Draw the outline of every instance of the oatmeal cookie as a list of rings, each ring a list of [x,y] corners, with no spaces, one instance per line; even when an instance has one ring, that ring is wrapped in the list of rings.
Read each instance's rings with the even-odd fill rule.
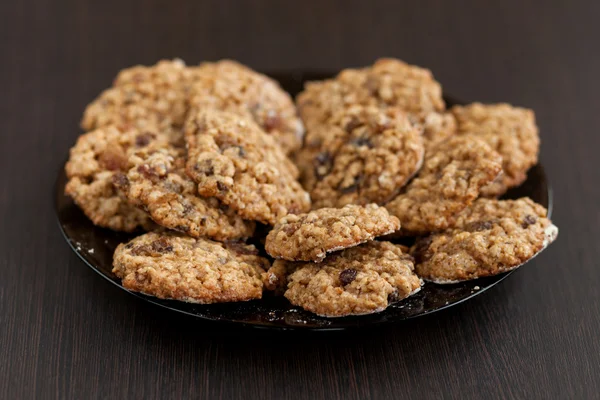
[[[198,111],[213,109],[231,112],[253,120],[276,140],[286,153],[290,153],[298,149],[301,145],[304,130],[291,97],[281,88],[277,82],[234,61],[228,60],[224,60],[214,63],[204,63],[198,68],[191,98],[192,108]]]
[[[310,209],[310,198],[296,179],[298,175],[298,169],[286,156],[272,136],[264,132],[251,120],[232,113],[213,110],[205,110],[189,118],[186,124],[186,139],[189,151],[187,165],[187,172],[198,184],[198,192],[203,196],[216,197],[239,213],[243,218],[273,225],[280,218],[286,215],[305,212]]]
[[[177,140],[187,112],[189,91],[194,77],[194,72],[192,68],[187,68],[182,60],[174,60],[163,60],[152,66],[136,66],[122,70],[116,78],[112,87],[102,92],[85,110],[81,125],[84,130],[90,130],[112,124],[122,127],[134,126],[144,130],[151,126],[158,127],[162,132],[168,132]]]
[[[373,241],[330,255],[320,263],[307,262],[303,263],[295,263],[288,261],[276,260],[272,268],[263,277],[269,287],[281,290],[285,289],[284,295],[291,303],[321,316],[330,317],[339,317],[351,315],[359,315],[380,312],[387,308],[389,304],[399,301],[417,292],[421,288],[422,282],[413,272],[414,265],[412,256],[403,253],[400,247],[389,242],[379,242]]]
[[[262,275],[270,264],[266,259],[258,256],[255,246],[238,243],[220,243],[205,239],[197,239],[173,233],[158,233],[152,232],[138,237],[127,243],[118,246],[114,254],[113,271],[122,280],[122,284],[126,289],[165,299],[172,299],[186,302],[203,304],[242,301],[261,299],[263,290]]]
[[[128,157],[132,152],[145,148],[159,148],[167,144],[167,138],[154,130],[146,130],[142,131],[132,128],[125,130],[120,129],[115,126],[108,126],[90,132],[79,137],[76,144],[70,151],[70,157],[65,167],[66,175],[69,180],[65,188],[65,193],[70,196],[92,222],[96,225],[114,230],[130,232],[138,228],[151,229],[154,225],[148,215],[143,210],[131,205],[119,195],[112,183],[113,175],[118,172],[128,171]]]
[[[297,102],[301,117],[309,131],[315,127],[324,124],[338,111],[353,105],[385,107],[399,107],[419,120],[423,120],[429,113],[444,111],[445,105],[442,96],[441,85],[434,79],[432,74],[429,70],[407,64],[399,60],[383,58],[378,60],[370,67],[359,69],[346,69],[339,73],[335,78],[319,82],[311,82],[307,83],[303,92],[298,95]]]
[[[115,175],[114,182],[130,202],[144,208],[150,215],[155,222],[167,228],[182,232],[193,237],[206,237],[217,240],[226,240],[251,237],[254,229],[254,223],[245,221],[230,208],[223,204],[217,198],[204,198],[197,195],[196,184],[186,175],[184,166],[185,160],[181,150],[167,148],[152,152],[137,152],[130,157],[129,161],[132,166],[126,174]]]
[[[301,152],[299,166],[303,168],[302,176],[305,187],[309,188],[315,208],[328,207],[339,207],[349,204],[366,204],[373,203],[382,204],[393,198],[421,166],[424,154],[423,140],[420,131],[411,124],[405,113],[398,109],[390,108],[384,110],[374,107],[353,106],[338,113],[331,118],[328,125],[316,128],[308,138],[307,145]]]
[[[543,207],[527,198],[516,200],[499,200],[482,198],[477,200],[472,206],[462,212],[457,219],[457,227],[446,231],[418,239],[411,251],[417,261],[416,271],[418,275],[427,280],[442,284],[451,283],[495,275],[517,268],[536,255],[556,239],[559,230],[546,218],[547,212]]]
[[[508,104],[494,104],[486,105],[479,103],[475,103],[465,106],[455,106],[451,110],[457,121],[457,134],[474,134],[484,140],[503,157],[503,174],[501,179],[485,187],[482,192],[486,196],[497,196],[503,194],[508,188],[520,185],[526,178],[526,174],[530,167],[537,163],[540,142],[534,114],[532,110],[512,106]]]
[[[401,234],[406,235],[420,235],[442,230],[452,226],[456,215],[470,204],[479,196],[481,187],[493,181],[501,172],[501,157],[483,141],[472,135],[455,136],[442,142],[429,151],[425,159],[424,165],[418,175],[406,188],[405,192],[399,195],[386,206],[389,212],[399,218],[402,226]]]
[[[324,259],[327,253],[344,249],[372,240],[376,237],[391,233],[399,229],[400,225],[397,218],[389,215],[386,209],[370,203],[366,206],[348,205],[342,208],[323,208],[306,214],[286,216],[279,221],[267,237],[265,247],[266,251],[273,257],[294,261],[320,261]]]

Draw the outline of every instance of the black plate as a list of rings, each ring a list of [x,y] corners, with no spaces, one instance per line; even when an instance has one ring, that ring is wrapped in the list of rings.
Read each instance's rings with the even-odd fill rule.
[[[261,300],[246,302],[209,305],[198,305],[169,300],[163,300],[137,293],[128,292],[137,297],[170,310],[190,315],[207,320],[232,322],[256,327],[286,329],[337,330],[395,322],[435,312],[460,303],[482,293],[507,277],[510,272],[498,276],[450,285],[438,285],[426,283],[420,292],[408,299],[390,306],[383,312],[367,316],[336,318],[322,318],[292,306],[283,298],[267,296]],[[94,226],[64,193],[66,178],[63,167],[58,177],[55,190],[56,211],[60,228],[65,238],[75,253],[91,268],[110,282],[124,290],[119,280],[112,272],[112,255],[117,245],[132,238],[132,235],[119,233]],[[541,164],[530,169],[526,183],[508,192],[505,198],[516,198],[526,196],[543,205],[551,212],[552,194]],[[332,74],[306,73],[272,74],[290,93],[295,94],[302,89],[303,81],[326,78]],[[445,98],[449,105],[460,103],[450,98]]]

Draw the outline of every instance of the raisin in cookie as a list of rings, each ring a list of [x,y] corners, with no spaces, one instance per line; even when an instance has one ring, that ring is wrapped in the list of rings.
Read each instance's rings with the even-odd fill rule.
[[[320,261],[325,258],[327,253],[344,249],[372,240],[376,237],[391,233],[399,229],[400,225],[397,218],[389,215],[385,208],[372,204],[366,206],[348,205],[342,208],[323,208],[306,214],[286,216],[279,221],[267,237],[265,245],[266,252],[271,256],[292,261]]]
[[[185,173],[185,160],[181,150],[167,148],[152,152],[138,152],[132,155],[129,160],[132,167],[126,174],[119,174],[114,177],[114,183],[128,199],[132,203],[144,208],[150,215],[155,222],[167,228],[179,231],[194,237],[206,237],[217,240],[226,240],[251,237],[254,229],[254,223],[244,220],[231,209],[215,198],[204,198],[197,195],[196,185]]]
[[[321,316],[334,317],[369,314],[383,311],[390,304],[401,300],[415,293],[420,289],[422,282],[413,272],[414,265],[412,256],[403,253],[401,247],[388,242],[370,242],[328,256],[320,263],[296,263],[280,260],[275,261],[274,265],[263,277],[268,287],[281,290],[285,289],[284,295],[291,303]]]
[[[441,86],[434,78],[429,70],[407,64],[399,60],[383,58],[376,61],[372,66],[361,69],[347,69],[342,71],[333,79],[317,82],[307,83],[303,92],[298,95],[297,102],[300,114],[306,126],[309,131],[316,126],[324,124],[338,111],[353,105],[370,105],[380,107],[398,107],[412,115],[420,121],[430,113],[444,111],[445,105],[442,96]]]
[[[537,163],[540,142],[534,114],[532,110],[512,106],[508,104],[497,104],[485,105],[478,102],[467,106],[455,106],[450,110],[456,117],[458,134],[474,134],[484,140],[503,157],[503,169],[504,173],[501,179],[483,188],[483,194],[487,196],[497,196],[503,194],[508,188],[520,185],[526,178],[526,174],[530,167]]]
[[[171,233],[153,233],[140,236],[125,244],[120,244],[114,253],[113,272],[122,280],[122,284],[126,289],[165,299],[172,299],[187,302],[205,304],[227,302],[244,301],[261,298],[263,290],[262,275],[270,264],[266,259],[258,256],[255,246],[236,243],[220,243],[205,239],[198,239]]]
[[[366,204],[373,203],[382,204],[390,200],[420,168],[423,160],[424,148],[420,130],[411,124],[405,113],[397,109],[389,108],[384,110],[374,107],[353,106],[331,117],[329,124],[314,129],[307,139],[307,145],[299,155],[304,185],[309,188],[315,208],[326,207],[339,207],[349,204]]]
[[[286,153],[290,153],[298,149],[302,142],[303,126],[298,116],[292,99],[275,81],[262,74],[257,73],[249,68],[231,60],[224,60],[214,63],[203,63],[198,69],[192,90],[191,103],[193,109],[200,111],[207,109],[216,109],[235,113],[253,120],[276,140]]]
[[[186,124],[186,139],[189,151],[187,165],[187,172],[198,184],[198,192],[204,196],[216,197],[235,210],[246,219],[254,220],[273,225],[280,218],[290,213],[301,213],[310,210],[310,198],[297,181],[298,171],[296,167],[286,156],[274,139],[259,128],[253,121],[232,113],[210,110],[206,110],[191,117]]]
[[[64,190],[84,212],[89,219],[96,225],[114,230],[130,232],[138,228],[151,229],[153,224],[147,213],[130,204],[119,195],[112,183],[113,175],[118,172],[128,171],[128,158],[131,152],[145,148],[159,148],[167,144],[167,138],[153,130],[142,131],[132,128],[125,130],[120,129],[115,126],[108,126],[90,132],[79,137],[76,144],[70,151],[70,157],[65,167],[66,175],[69,180]]]
[[[498,200],[481,198],[457,217],[457,228],[418,239],[411,251],[417,260],[416,273],[427,280],[442,284],[451,283],[495,275],[515,269],[536,255],[556,239],[559,230],[546,218],[547,212],[543,207],[527,198],[516,200]]]
[[[417,176],[406,188],[405,192],[399,195],[386,206],[390,213],[398,217],[402,226],[401,234],[408,235],[420,235],[445,229],[453,225],[456,215],[470,204],[479,196],[481,188],[495,179],[501,172],[501,157],[483,141],[472,135],[465,135],[452,137],[436,146],[428,152],[423,167]]]

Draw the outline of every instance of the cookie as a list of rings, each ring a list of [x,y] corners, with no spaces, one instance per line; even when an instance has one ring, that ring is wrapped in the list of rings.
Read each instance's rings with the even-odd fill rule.
[[[423,137],[425,148],[429,150],[456,133],[457,128],[456,120],[452,113],[446,112],[444,113],[432,112],[427,114],[420,120],[416,121],[416,123],[421,125],[423,129]]]
[[[288,215],[279,221],[267,237],[265,247],[267,253],[273,257],[294,261],[322,261],[328,253],[355,246],[374,239],[375,237],[391,233],[399,229],[400,225],[397,218],[389,215],[385,208],[371,204],[366,206],[348,205],[342,208],[324,208],[301,215]]]
[[[413,272],[413,259],[410,255],[403,253],[401,248],[389,242],[378,242],[374,241],[330,255],[320,263],[307,262],[301,263],[279,260],[275,261],[272,268],[263,276],[268,287],[281,290],[285,289],[284,296],[293,304],[321,316],[328,317],[338,317],[376,313],[385,310],[389,304],[399,301],[417,292],[421,288],[422,282]]]
[[[146,129],[150,126],[158,127],[163,131],[167,131],[177,140],[188,109],[188,103],[189,89],[194,77],[194,70],[186,67],[182,60],[163,60],[152,66],[136,66],[122,70],[116,78],[112,87],[104,91],[91,103],[87,107],[80,125],[86,131],[113,124],[125,128],[132,126],[142,129]]]
[[[202,196],[215,197],[235,210],[244,218],[272,225],[285,215],[305,212],[310,209],[310,198],[297,181],[298,171],[295,165],[290,161],[272,136],[260,129],[253,121],[233,113],[211,110],[205,110],[189,118],[185,128],[188,151],[187,172],[198,184],[198,191]]]
[[[353,106],[336,114],[330,119],[328,124],[314,129],[307,138],[307,145],[301,152],[299,166],[303,169],[302,177],[305,187],[309,188],[314,208],[329,207],[341,207],[347,204],[366,204],[373,203],[382,204],[393,198],[421,166],[424,154],[424,148],[420,130],[411,124],[405,113],[395,108],[381,109],[374,107]]]
[[[144,208],[155,222],[167,228],[175,230],[196,238],[205,237],[216,240],[227,240],[250,237],[254,229],[254,223],[244,220],[232,209],[223,204],[217,198],[204,198],[197,195],[196,184],[185,174],[185,160],[183,152],[171,147],[152,152],[137,152],[130,157],[129,161],[132,166],[127,173],[119,174],[114,177],[114,183],[130,202]]]
[[[503,157],[503,168],[504,174],[500,180],[484,188],[482,193],[486,196],[498,196],[504,193],[508,188],[517,186],[524,182],[528,170],[537,163],[540,141],[533,111],[528,109],[514,107],[508,104],[492,104],[486,105],[479,103],[474,103],[467,106],[455,106],[451,110],[457,121],[457,134],[474,134],[484,140]]]
[[[128,171],[128,157],[132,152],[145,148],[159,148],[167,144],[167,138],[154,130],[147,130],[143,131],[133,128],[126,130],[119,129],[115,126],[108,126],[90,132],[79,137],[75,145],[70,151],[70,157],[65,167],[68,182],[65,188],[65,193],[69,195],[95,225],[119,231],[132,232],[138,228],[151,229],[154,225],[148,215],[143,210],[131,205],[119,195],[112,182],[114,173]]]
[[[276,81],[254,71],[249,68],[231,60],[224,60],[214,63],[204,63],[198,68],[191,98],[192,107],[197,111],[208,109],[214,109],[231,112],[253,120],[265,131],[271,135],[283,149],[286,154],[290,153],[298,149],[301,145],[304,130],[291,97],[282,89]]]
[[[319,125],[327,124],[328,120],[338,111],[353,105],[385,107],[398,107],[422,121],[429,113],[445,111],[445,104],[442,98],[441,86],[433,77],[432,73],[426,69],[407,64],[399,60],[382,58],[378,60],[370,67],[359,69],[346,69],[339,73],[335,78],[319,82],[313,82],[307,83],[303,92],[298,95],[297,100],[298,109],[308,131]]]
[[[432,148],[426,156],[423,168],[411,183],[407,185],[406,190],[385,206],[389,212],[399,218],[403,229],[399,232],[405,235],[421,235],[442,230],[452,226],[456,215],[470,204],[479,196],[481,188],[495,179],[500,174],[502,169],[501,165],[502,161],[501,156],[482,140],[472,135],[454,136]]]
[[[545,209],[528,198],[516,200],[498,200],[481,198],[457,217],[457,228],[418,239],[411,251],[417,261],[416,272],[421,278],[440,284],[453,283],[495,275],[515,269],[535,256],[556,239],[559,230],[546,217],[547,213]]]
[[[122,279],[122,284],[126,289],[165,299],[169,299],[202,304],[243,301],[261,298],[263,290],[262,275],[269,265],[268,260],[259,256],[254,246],[237,243],[220,243],[205,239],[197,239],[173,233],[156,233],[152,232],[138,237],[125,244],[120,244],[114,253],[113,266],[113,273]]]

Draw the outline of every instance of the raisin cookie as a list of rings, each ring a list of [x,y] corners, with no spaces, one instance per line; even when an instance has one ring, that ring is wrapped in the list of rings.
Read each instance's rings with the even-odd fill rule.
[[[546,217],[547,213],[544,207],[527,198],[516,200],[498,200],[481,198],[457,217],[457,228],[418,239],[411,251],[417,261],[416,271],[419,276],[427,280],[442,284],[453,283],[495,275],[515,269],[535,256],[556,239],[559,230]]]
[[[171,233],[157,233],[153,232],[140,236],[125,244],[120,244],[114,253],[113,272],[122,280],[122,284],[126,289],[165,299],[172,299],[186,302],[203,304],[252,300],[261,298],[263,290],[262,276],[270,264],[267,260],[259,256],[255,246],[236,243],[220,243],[205,239],[198,239]]]
[[[410,122],[405,113],[395,108],[380,109],[376,107],[353,106],[336,114],[330,119],[329,124],[313,129],[307,137],[307,144],[298,157],[304,186],[309,189],[315,208],[326,207],[339,207],[349,204],[366,204],[373,203],[382,204],[392,199],[422,165],[424,154],[424,148],[421,131]]]
[[[170,148],[165,148],[157,151],[149,152],[140,151],[132,155],[129,160],[131,167],[127,173],[115,175],[114,180],[115,184],[131,203],[138,205],[147,211],[155,222],[167,228],[182,232],[195,238],[205,237],[217,240],[227,240],[250,237],[254,229],[254,223],[245,221],[230,208],[223,204],[217,198],[204,198],[197,195],[196,184],[186,175],[184,166],[185,160],[181,150]]]
[[[386,58],[377,60],[371,67],[359,69],[347,69],[342,71],[333,79],[317,82],[311,82],[307,83],[303,92],[298,95],[297,102],[300,114],[308,130],[316,126],[324,124],[338,111],[353,105],[371,105],[379,107],[398,107],[421,120],[431,112],[444,112],[445,104],[442,98],[441,85],[434,79],[432,74],[429,70],[408,64],[399,60]]]
[[[279,221],[267,237],[265,247],[267,253],[273,257],[294,261],[320,261],[324,259],[327,253],[355,246],[374,239],[375,237],[391,233],[399,229],[400,225],[397,218],[389,215],[386,208],[371,204],[366,206],[348,205],[342,208],[324,208],[301,215],[288,215]]]
[[[291,98],[274,80],[234,61],[228,60],[223,60],[215,63],[204,63],[198,68],[192,91],[191,102],[192,108],[198,111],[209,109],[215,109],[235,113],[253,120],[276,140],[286,153],[290,153],[296,150],[301,146],[304,129]]]
[[[290,213],[301,213],[310,210],[310,198],[296,179],[298,175],[298,169],[286,156],[273,137],[261,130],[253,121],[232,113],[213,110],[205,110],[189,118],[186,124],[186,138],[188,149],[187,173],[198,183],[198,192],[203,196],[215,197],[236,210],[243,218],[273,225],[280,218]]]
[[[537,163],[540,141],[533,111],[531,110],[512,106],[508,104],[494,104],[486,105],[479,103],[475,103],[465,106],[455,106],[451,110],[457,121],[457,134],[474,134],[484,140],[503,157],[503,174],[501,179],[487,186],[483,190],[484,196],[497,196],[503,194],[508,188],[517,186],[525,181],[527,170]]]
[[[190,86],[194,78],[194,72],[192,68],[188,68],[182,60],[163,60],[152,66],[136,66],[122,70],[116,78],[112,87],[102,92],[85,110],[81,125],[84,130],[90,130],[112,124],[122,127],[134,126],[143,129],[152,126],[158,127],[164,132],[168,131],[174,136],[179,136],[188,108],[188,101]]]
[[[293,304],[323,317],[337,317],[375,313],[385,310],[389,304],[402,300],[420,290],[422,282],[413,272],[414,264],[411,256],[402,252],[402,248],[389,242],[377,242],[373,241],[330,255],[320,263],[306,262],[305,263],[276,260],[273,266],[263,277],[268,288],[284,291],[284,296]]]
[[[402,226],[401,235],[420,235],[442,230],[452,226],[456,215],[470,204],[479,196],[481,188],[495,179],[501,172],[501,156],[482,140],[472,135],[465,135],[452,137],[436,146],[428,152],[423,167],[417,176],[406,188],[405,192],[399,195],[386,206],[390,213],[398,217]]]
[[[76,144],[70,151],[70,157],[65,167],[66,175],[69,180],[65,188],[65,193],[70,196],[92,222],[96,225],[114,230],[130,232],[138,228],[151,229],[154,225],[148,215],[143,210],[131,205],[119,195],[112,182],[113,175],[118,172],[128,171],[128,158],[131,152],[146,148],[159,148],[167,144],[167,138],[153,130],[142,131],[132,128],[125,130],[120,129],[115,126],[108,126],[90,132],[79,137]]]

